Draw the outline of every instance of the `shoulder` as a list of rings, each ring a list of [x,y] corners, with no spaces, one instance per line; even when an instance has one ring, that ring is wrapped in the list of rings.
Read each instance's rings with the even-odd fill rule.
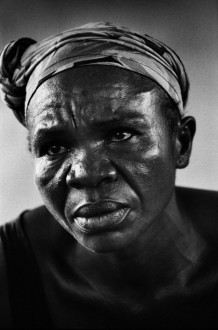
[[[193,212],[198,210],[198,214],[200,210],[201,211],[203,216],[207,216],[218,217],[218,191],[214,191],[198,189],[190,188],[177,187],[176,189],[176,193],[177,197],[178,198],[184,202],[186,206],[189,210],[193,210]]]
[[[8,287],[7,274],[6,263],[2,242],[0,237],[0,307],[1,305],[0,314],[0,323],[1,327],[8,328],[11,326],[10,322],[11,318],[11,314],[9,298]]]
[[[22,226],[30,245],[36,259],[38,265],[41,270],[41,273],[44,273],[46,267],[49,267],[50,262],[55,259],[55,261],[60,252],[60,250],[64,251],[69,246],[74,248],[76,244],[76,241],[71,234],[68,233],[53,216],[47,209],[44,205],[39,207],[25,213],[22,220]]]
[[[66,234],[66,230],[62,228],[62,227],[45,206],[41,206],[34,209],[28,211],[23,215],[22,224],[24,230],[33,248],[37,245],[40,247],[44,246],[44,248],[49,245],[54,243],[54,239],[56,241],[62,238],[62,236]]]
[[[6,256],[5,251],[6,253],[4,246],[2,236],[0,235],[0,307],[1,305],[0,312],[0,327],[3,328],[9,328],[12,326],[11,321],[11,311],[10,300],[9,289],[8,274],[8,270]],[[5,230],[5,225],[1,225],[3,226],[0,226],[0,234]]]
[[[4,327],[5,328],[10,328],[11,326],[12,315],[11,314],[10,295],[9,270],[9,266],[11,257],[11,253],[16,252],[16,247],[19,242],[18,232],[20,227],[20,223],[24,217],[34,219],[45,218],[48,211],[43,206],[30,211],[25,211],[22,213],[15,219],[4,224],[0,226],[0,307],[1,305],[0,312],[0,328]]]
[[[178,187],[176,187],[176,193],[181,197],[192,203],[196,204],[198,204],[200,200],[202,202],[203,202],[205,206],[206,204],[210,206],[217,207],[218,210],[217,200],[218,202],[218,191],[206,190],[194,188]]]
[[[199,229],[204,237],[212,240],[217,241],[218,233],[218,191],[214,191],[198,189],[190,188],[176,187],[176,195],[178,202],[183,204],[188,212],[195,227]]]
[[[25,211],[25,213],[23,213],[23,217],[29,221],[42,220],[44,220],[52,217],[50,213],[44,205],[37,207],[33,209]]]
[[[22,262],[20,254],[22,251],[23,247],[29,247],[28,242],[30,237],[26,236],[25,225],[26,221],[29,223],[34,223],[36,224],[41,223],[51,217],[50,213],[47,210],[44,206],[42,206],[35,209],[25,211],[19,215],[16,219],[6,223],[0,226],[0,307],[0,328],[11,328],[13,324],[12,323],[12,315],[11,302],[13,306],[13,302],[14,296],[12,295],[11,286],[12,283],[10,279],[13,278],[14,280],[14,274],[11,274],[12,270],[16,273],[16,268],[19,273],[23,266],[19,263],[14,264],[14,260],[18,260]],[[26,259],[25,258],[23,261],[24,263]],[[14,289],[14,284],[12,286]],[[20,288],[18,288],[19,293]]]

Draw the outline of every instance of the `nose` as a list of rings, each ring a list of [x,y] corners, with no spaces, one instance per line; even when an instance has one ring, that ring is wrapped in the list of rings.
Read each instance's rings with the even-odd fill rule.
[[[116,169],[112,163],[107,159],[100,159],[98,156],[98,159],[93,159],[93,155],[87,160],[88,156],[76,161],[77,162],[72,162],[71,166],[66,178],[67,185],[73,187],[77,188],[88,187],[96,187],[104,183],[111,183],[117,180],[117,173]]]

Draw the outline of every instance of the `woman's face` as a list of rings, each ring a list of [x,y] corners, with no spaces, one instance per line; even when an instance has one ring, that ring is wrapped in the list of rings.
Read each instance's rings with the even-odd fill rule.
[[[38,89],[32,99],[28,111],[28,123],[30,142],[34,163],[35,181],[45,204],[58,222],[84,246],[96,252],[112,252],[127,247],[132,243],[136,244],[145,237],[148,226],[162,218],[173,196],[175,179],[175,147],[162,115],[157,91],[149,87],[149,80],[127,71],[112,67],[87,67],[69,70],[56,75],[42,84]]]

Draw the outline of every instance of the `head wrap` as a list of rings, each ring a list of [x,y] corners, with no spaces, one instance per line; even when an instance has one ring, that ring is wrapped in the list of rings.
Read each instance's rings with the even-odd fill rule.
[[[174,101],[182,115],[186,103],[188,95],[189,84],[187,75],[184,67],[180,59],[173,50],[161,42],[147,35],[142,35],[127,28],[123,28],[107,23],[91,23],[80,27],[72,29],[38,42],[28,38],[23,38],[11,43],[7,44],[3,50],[0,57],[0,86],[2,98],[9,108],[11,108],[20,122],[25,126],[25,113],[31,98],[39,86],[46,80],[62,71],[75,67],[87,65],[110,65],[115,66],[141,74],[152,79],[160,85]]]

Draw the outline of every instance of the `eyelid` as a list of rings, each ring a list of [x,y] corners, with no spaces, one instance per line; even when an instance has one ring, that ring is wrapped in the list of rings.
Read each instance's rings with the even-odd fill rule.
[[[65,146],[59,145],[54,145],[56,144],[52,145],[51,146],[47,148],[47,150],[46,154],[49,156],[56,156],[61,155],[69,151],[69,148]],[[64,148],[64,151],[62,152],[51,154],[49,153],[49,149],[53,148],[51,147],[55,147]]]
[[[51,157],[55,157],[55,153],[54,155],[50,155],[48,152],[49,149],[53,147],[62,147],[66,149],[66,151],[65,152],[57,153],[56,156],[61,155],[70,150],[69,144],[67,144],[63,142],[47,141],[41,145],[36,149],[36,153],[38,157],[48,156]]]
[[[136,129],[127,127],[117,127],[119,128],[114,128],[114,129],[110,131],[107,137],[107,140],[111,140],[112,142],[116,142],[116,141],[112,141],[114,136],[115,136],[116,133],[125,133],[129,134],[129,136],[125,138],[120,140],[121,141],[117,140],[118,143],[119,142],[126,141],[130,139],[132,136],[136,135],[140,135],[140,131],[139,133]]]
[[[68,147],[74,143],[74,137],[72,136],[72,132],[69,132],[69,130],[53,130],[49,130],[49,131],[37,133],[39,134],[35,136],[33,140],[32,146],[35,153],[41,153],[41,150],[44,150],[50,146],[55,145],[60,145]]]

